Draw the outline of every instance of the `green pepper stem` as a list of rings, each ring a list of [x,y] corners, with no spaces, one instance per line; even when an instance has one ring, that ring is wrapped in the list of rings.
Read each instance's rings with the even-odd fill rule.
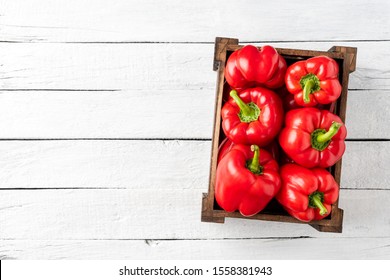
[[[312,79],[307,79],[307,80],[304,85],[303,92],[303,99],[304,103],[309,103],[310,101],[310,95],[314,86],[315,86],[315,81]]]
[[[327,141],[331,140],[334,135],[336,135],[342,125],[341,123],[336,122],[332,122],[332,124],[327,132],[323,134],[318,135],[317,137],[317,141],[321,143],[327,142]]]
[[[236,90],[231,90],[230,93],[230,95],[234,100],[240,109],[241,110],[241,114],[247,116],[252,115],[255,113],[254,110],[239,97]]]
[[[300,82],[299,80],[302,90],[303,88],[303,99],[304,103],[309,103],[310,101],[310,94],[311,94],[320,90],[320,81],[318,77],[314,74],[312,73],[310,73],[306,75],[302,77],[301,76]]]
[[[259,147],[256,145],[251,145],[251,149],[254,153],[253,159],[249,160],[247,167],[252,173],[259,174],[262,172],[262,167],[259,163],[260,151]]]
[[[321,194],[319,193],[314,193],[316,194],[311,195],[311,200],[314,206],[318,208],[319,208],[320,212],[318,213],[323,216],[324,215],[328,212],[326,207],[323,204],[321,200]]]

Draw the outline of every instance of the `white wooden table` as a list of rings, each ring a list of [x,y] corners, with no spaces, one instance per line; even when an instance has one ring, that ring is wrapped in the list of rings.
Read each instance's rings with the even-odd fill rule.
[[[211,259],[215,258],[238,259],[390,259],[390,55],[390,0],[366,1],[281,1],[191,1],[66,0],[1,0],[0,12],[0,259]],[[216,36],[239,38],[241,43],[268,44],[278,47],[325,50],[335,45],[358,47],[357,70],[351,74],[347,115],[348,140],[343,162],[340,207],[345,210],[343,234],[321,233],[306,225],[259,221],[227,219],[225,224],[200,223],[202,193],[207,192],[211,146],[216,74],[212,70],[214,40]]]

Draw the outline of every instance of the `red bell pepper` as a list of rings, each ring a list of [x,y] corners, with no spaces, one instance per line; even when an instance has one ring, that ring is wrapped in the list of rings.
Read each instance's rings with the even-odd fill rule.
[[[261,146],[265,146],[271,142],[278,134],[282,125],[283,119],[283,108],[280,98],[272,91],[265,88],[258,87],[256,88],[247,89],[238,94],[234,89],[229,93],[232,98],[227,101],[222,108],[221,112],[222,120],[222,127],[226,136],[236,144],[240,144],[249,145],[253,144]]]
[[[265,208],[272,198],[276,195],[280,188],[281,184],[280,176],[278,172],[279,167],[277,163],[267,151],[260,149],[255,145],[250,146],[240,145],[235,145],[222,159],[218,165],[216,173],[215,194],[216,201],[225,211],[232,212],[238,210],[244,216],[251,216],[256,214]]]
[[[339,69],[337,62],[331,58],[324,56],[316,56],[303,61],[299,61],[290,66],[287,70],[285,80],[286,87],[290,93],[294,94],[294,97],[297,104],[301,106],[310,107],[320,104],[328,104],[338,99],[341,94],[342,88],[338,79]]]
[[[229,138],[225,138],[220,145],[218,150],[218,154],[217,165],[221,160],[236,144],[233,143]],[[280,152],[278,143],[276,141],[272,141],[271,143],[266,146],[261,149],[263,149],[270,153],[275,160],[278,160]]]
[[[331,214],[331,205],[337,201],[339,193],[339,187],[332,175],[324,169],[320,168],[308,169],[295,164],[286,164],[280,168],[280,173],[282,181],[282,186],[276,197],[278,201],[286,210],[290,215],[302,221],[307,222],[314,220],[320,220]]]
[[[308,168],[319,167],[326,168],[335,164],[342,156],[345,150],[345,144],[344,140],[346,137],[347,131],[340,118],[326,110],[320,110],[316,108],[302,108],[288,111],[285,118],[285,126],[281,131],[279,135],[279,142],[281,147],[288,156],[297,163]]]
[[[290,110],[301,108],[304,108],[304,106],[299,106],[295,100],[295,95],[291,94],[286,88],[287,87],[282,87],[278,89],[277,88],[276,92],[282,100],[284,111],[286,112]],[[319,104],[315,107],[322,110],[328,110],[331,112],[333,111],[335,106],[335,102],[333,102],[329,104]]]
[[[251,45],[247,45],[231,54],[228,59],[225,69],[225,76],[226,80],[230,86],[237,90],[241,90],[246,88],[258,86],[264,86],[270,88],[278,88],[284,84],[284,78],[287,67],[286,62],[282,56],[278,54],[274,48],[270,46],[263,46],[260,50],[256,47]]]

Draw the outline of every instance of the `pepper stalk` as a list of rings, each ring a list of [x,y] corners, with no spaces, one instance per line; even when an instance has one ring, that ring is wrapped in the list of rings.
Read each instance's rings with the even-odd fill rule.
[[[332,122],[332,123],[329,129],[326,133],[318,135],[317,137],[317,141],[321,143],[327,142],[327,141],[331,140],[334,135],[336,135],[342,125],[341,123],[336,122]]]
[[[310,94],[311,94],[320,90],[320,82],[317,76],[311,73],[308,74],[301,78],[300,83],[303,90],[303,99],[304,103],[309,103],[310,101]]]
[[[322,192],[315,192],[309,196],[309,206],[314,208],[318,208],[320,210],[319,213],[322,216],[326,214],[327,214],[328,211],[326,207],[323,205],[324,195]]]
[[[260,150],[258,146],[256,145],[251,145],[251,151],[255,152],[253,158],[248,161],[247,163],[247,167],[252,173],[257,174],[262,174],[263,172],[263,166],[260,165]]]
[[[312,132],[311,137],[311,143],[313,148],[319,151],[322,151],[327,148],[330,143],[332,139],[338,132],[340,128],[343,124],[341,123],[336,122],[332,122],[332,123],[328,131],[324,129],[318,129]]]
[[[233,98],[237,105],[240,109],[240,111],[238,115],[242,123],[243,122],[249,123],[258,120],[260,114],[260,110],[258,106],[255,103],[251,102],[247,104],[239,97],[237,92],[236,90],[232,90],[231,92],[230,90],[230,96]]]

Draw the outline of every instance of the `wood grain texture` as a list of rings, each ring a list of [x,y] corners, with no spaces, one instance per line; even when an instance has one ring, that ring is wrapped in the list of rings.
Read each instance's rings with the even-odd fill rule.
[[[0,43],[0,53],[8,53],[1,59],[0,70],[0,84],[2,89],[32,89],[109,90],[199,90],[204,89],[215,90],[216,75],[212,70],[214,46],[210,44],[72,44],[48,43],[25,44]],[[390,75],[388,61],[384,59],[387,55],[390,45],[390,41],[381,42],[328,42],[272,43],[273,46],[297,49],[309,49],[325,51],[335,45],[344,45],[358,48],[357,70],[350,76],[349,89],[390,89]]]
[[[3,44],[0,47],[8,55],[3,58],[0,67],[0,84],[9,91],[3,91],[0,97],[0,115],[4,121],[0,124],[1,138],[177,138],[211,138],[216,74],[211,70],[212,50],[210,45],[174,44],[86,44]],[[389,138],[389,111],[388,90],[377,90],[381,88],[389,88],[390,79],[387,62],[384,58],[390,42],[379,42],[363,43],[355,43],[359,49],[358,69],[351,76],[351,88],[360,89],[350,94],[347,111],[353,122],[347,116],[347,125],[349,129],[349,138]],[[327,49],[332,43],[315,43],[275,44],[280,47]],[[377,124],[361,129],[361,122]],[[375,90],[360,90],[374,87]],[[379,110],[371,110],[375,106]],[[166,123],[174,124],[167,127]],[[189,52],[195,56],[189,57]],[[41,91],[35,89],[48,89]]]
[[[348,96],[346,116],[346,120],[345,124],[348,131],[347,139],[368,139],[373,138],[386,139],[390,139],[390,98],[389,100],[390,91],[384,90],[371,90],[367,91],[349,91]]]
[[[210,90],[193,91],[189,90],[127,90],[118,92],[96,91],[33,91],[4,91],[0,95],[0,138],[46,138],[157,138],[162,139],[171,138],[211,138],[215,94]]]
[[[203,239],[283,237],[298,237],[302,236],[339,238],[344,237],[390,238],[390,222],[388,202],[390,198],[390,190],[341,190],[339,206],[344,210],[343,234],[325,233],[319,232],[305,224],[282,223],[276,222],[235,219],[226,218],[225,224],[204,223],[200,222],[201,202],[201,195],[202,191],[190,189],[164,190],[149,189],[141,190],[77,190],[2,190],[0,200],[1,205],[0,216],[0,239],[59,240],[127,239]]]
[[[80,188],[111,188],[154,189],[159,190],[167,188],[178,188],[182,189],[199,188],[207,184],[210,142],[156,141],[119,141],[4,141],[0,142],[1,150],[0,155],[3,172],[0,172],[1,187],[16,188],[67,188],[71,187]]]
[[[0,198],[0,259],[303,259],[390,259],[390,223],[388,202],[390,198],[390,141],[349,141],[343,161],[339,207],[345,210],[343,234],[320,233],[307,225],[230,219],[221,225],[200,222],[202,193],[207,191],[210,158],[216,75],[212,70],[214,40],[216,36],[239,38],[242,43],[266,42],[277,47],[320,50],[327,50],[334,45],[358,47],[357,69],[350,77],[346,125],[349,139],[390,139],[389,118],[390,77],[388,51],[390,44],[390,2],[386,0],[366,1],[324,1],[313,4],[322,13],[314,13],[307,9],[307,1],[246,1],[220,0],[184,2],[177,0],[162,1],[153,0],[83,1],[35,0],[27,1],[5,0],[1,2],[0,23]],[[196,140],[158,140],[183,138]],[[63,137],[68,140],[49,140]]]
[[[120,140],[114,141],[104,140],[96,141],[0,141],[0,163],[1,169],[0,176],[1,188],[114,188],[137,190],[178,190],[195,189],[203,192],[207,191],[210,162],[211,146],[211,141],[146,141],[140,140],[132,141]],[[348,189],[390,189],[390,142],[347,142],[347,149],[343,157],[341,187]],[[375,154],[375,162],[371,161]]]
[[[44,139],[63,138],[157,138],[169,139],[186,138],[211,139],[214,109],[215,92],[211,90],[145,90],[139,91],[126,90],[118,92],[100,91],[33,91],[0,91],[0,138],[4,139],[19,138],[17,139],[34,138]],[[390,98],[390,90],[379,91],[367,90],[358,91],[350,90],[348,99],[346,124],[348,131],[348,139],[368,139],[383,138],[390,139]]]
[[[323,238],[296,238],[276,239],[268,238],[264,239],[236,240],[120,240],[10,240],[0,240],[0,259],[73,259],[77,260],[88,259],[106,260],[115,259],[138,260],[143,259],[219,259],[230,260],[245,259],[249,260],[258,259],[317,259],[321,260],[348,259],[376,260],[390,258],[390,238],[338,238],[327,237]]]
[[[79,42],[102,41],[106,42],[139,41],[188,42],[213,41],[215,36],[235,37],[239,35],[241,41],[254,40],[275,40],[279,41],[312,40],[367,40],[390,39],[388,27],[390,23],[388,16],[390,9],[389,2],[385,0],[367,1],[354,1],[352,8],[350,1],[333,0],[314,3],[317,13],[304,0],[294,1],[246,1],[244,4],[236,1],[208,0],[186,2],[175,0],[161,2],[157,0],[121,0],[114,3],[101,0],[78,1],[74,0],[67,1],[33,0],[22,4],[12,0],[2,1],[2,17],[0,38],[7,41],[28,42],[46,41],[51,42]],[[297,19],[295,11],[299,11],[300,15]]]

